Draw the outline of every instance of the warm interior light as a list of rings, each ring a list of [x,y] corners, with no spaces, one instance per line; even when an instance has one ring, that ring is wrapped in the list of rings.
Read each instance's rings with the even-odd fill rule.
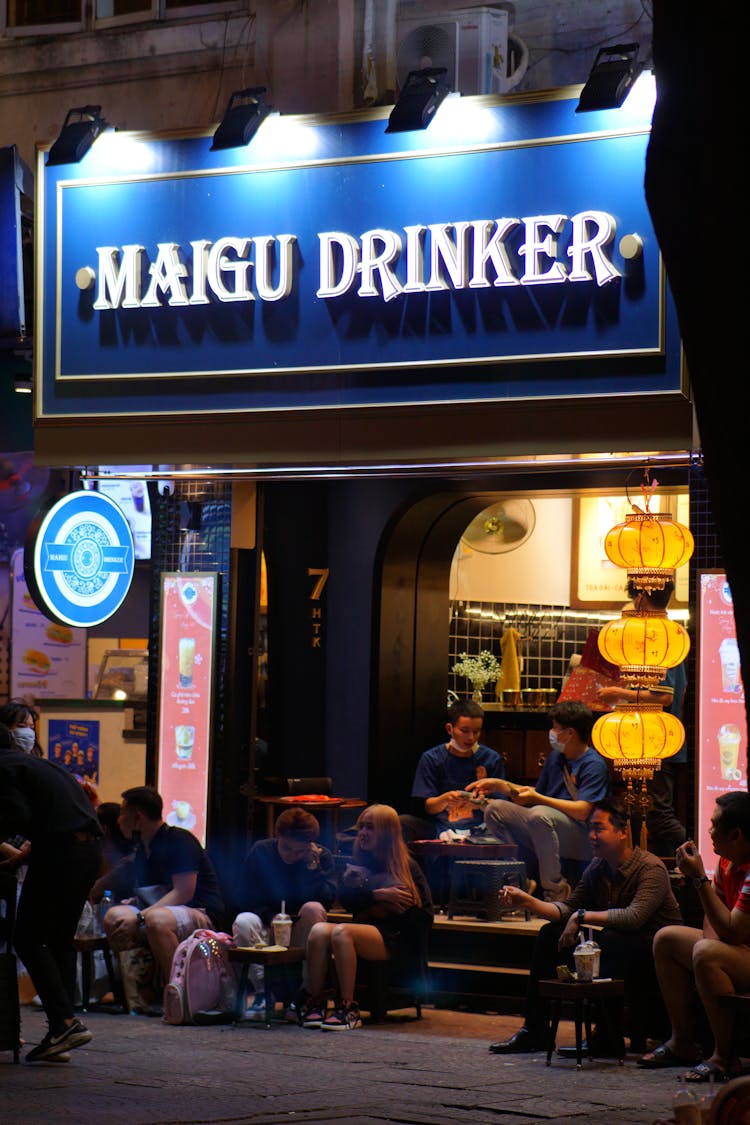
[[[656,612],[645,612],[641,610],[624,610],[621,617],[604,625],[598,635],[598,647],[602,655],[611,663],[619,666],[622,678],[633,687],[655,686],[664,679],[667,669],[675,667],[688,655],[690,648],[690,638],[683,626],[668,617],[666,611]]]
[[[681,721],[675,716],[662,710],[660,704],[645,703],[620,704],[616,710],[604,714],[595,723],[592,732],[592,740],[595,747],[601,754],[615,762],[615,768],[621,770],[635,766],[639,767],[634,774],[642,778],[652,776],[654,771],[660,767],[660,761],[678,752],[684,742],[685,732]]]
[[[641,589],[663,588],[672,571],[689,560],[693,553],[694,541],[692,534],[687,527],[672,519],[671,513],[655,513],[635,511],[626,515],[625,522],[618,524],[607,532],[604,541],[604,548],[608,558],[616,565],[627,569],[629,578],[633,578]]]

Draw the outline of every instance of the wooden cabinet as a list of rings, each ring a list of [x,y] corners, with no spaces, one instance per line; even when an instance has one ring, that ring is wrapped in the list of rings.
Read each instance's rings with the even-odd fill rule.
[[[509,729],[485,729],[481,741],[494,749],[503,756],[506,764],[506,775],[510,781],[522,783],[533,783],[539,776],[541,765],[549,750],[548,730]]]

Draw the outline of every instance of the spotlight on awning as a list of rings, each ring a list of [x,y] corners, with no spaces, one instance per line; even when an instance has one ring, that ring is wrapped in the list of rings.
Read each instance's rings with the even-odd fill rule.
[[[72,109],[67,113],[64,124],[59,136],[50,149],[47,159],[47,165],[60,165],[80,162],[98,137],[109,125],[101,116],[101,106],[90,105]]]
[[[31,394],[33,389],[31,376],[27,374],[17,374],[14,379],[14,389],[16,393],[25,394]]]
[[[447,68],[439,67],[410,71],[390,116],[386,133],[401,132],[426,129],[432,121],[437,110],[451,89],[447,76]]]
[[[643,69],[637,62],[639,43],[630,43],[601,48],[598,52],[588,79],[583,89],[575,112],[582,112],[620,108]]]
[[[211,150],[234,148],[248,145],[262,123],[271,112],[271,108],[265,104],[266,87],[255,87],[236,92],[231,95],[222,121],[214,134]]]

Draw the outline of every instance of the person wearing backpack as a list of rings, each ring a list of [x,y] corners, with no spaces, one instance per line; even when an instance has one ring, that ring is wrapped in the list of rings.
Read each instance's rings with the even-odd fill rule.
[[[162,818],[163,804],[161,795],[152,786],[137,786],[123,792],[118,826],[125,839],[136,839],[135,857],[126,857],[95,884],[90,896],[91,902],[98,902],[107,887],[127,885],[129,893],[107,911],[104,922],[105,933],[113,950],[120,952],[148,945],[165,983],[169,981],[173,957],[178,944],[198,929],[216,930],[225,909],[217,877],[209,856],[196,837],[187,830],[167,824]]]
[[[319,821],[300,806],[283,810],[276,822],[273,838],[259,841],[253,845],[243,866],[238,887],[237,901],[247,907],[235,917],[232,929],[236,946],[251,946],[272,941],[271,920],[280,910],[282,902],[293,920],[291,946],[304,948],[312,925],[327,919],[327,912],[335,901],[337,889],[334,860],[330,851],[317,843],[320,832]],[[264,971],[262,966],[252,964],[249,971],[255,997],[244,1018],[251,1020],[265,1020]],[[301,982],[296,981],[287,987],[289,1001]],[[303,981],[307,972],[303,968]]]

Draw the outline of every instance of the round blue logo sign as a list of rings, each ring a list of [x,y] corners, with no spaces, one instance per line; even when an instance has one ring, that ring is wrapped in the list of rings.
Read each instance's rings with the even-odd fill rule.
[[[34,543],[33,560],[34,585],[47,611],[61,622],[76,627],[95,626],[111,617],[121,605],[131,584],[134,568],[134,545],[130,526],[118,505],[105,494],[92,491],[77,491],[66,496],[54,504],[42,521]]]

